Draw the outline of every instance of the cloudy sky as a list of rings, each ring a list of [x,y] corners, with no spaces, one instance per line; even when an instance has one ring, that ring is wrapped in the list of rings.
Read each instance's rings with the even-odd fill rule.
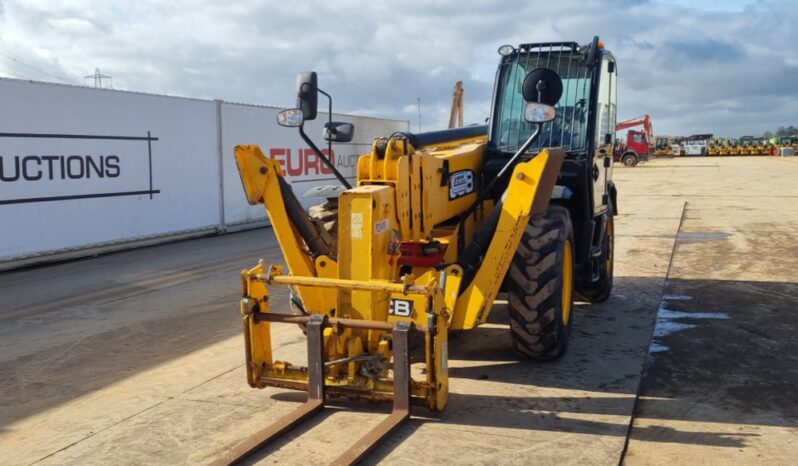
[[[296,72],[318,70],[320,87],[334,95],[336,111],[400,118],[417,125],[417,98],[421,98],[423,129],[438,129],[447,123],[454,81],[464,80],[466,122],[479,122],[487,116],[500,45],[557,40],[587,41],[599,34],[620,62],[619,116],[623,118],[651,113],[657,134],[712,133],[731,136],[758,133],[798,122],[798,1],[704,0],[476,1],[472,0],[332,1],[166,1],[0,0],[0,76],[78,84],[97,67],[120,89],[292,107]]]

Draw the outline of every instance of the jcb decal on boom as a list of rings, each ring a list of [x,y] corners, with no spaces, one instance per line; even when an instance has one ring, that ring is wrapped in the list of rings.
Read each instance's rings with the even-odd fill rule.
[[[450,177],[449,182],[449,199],[453,200],[471,193],[475,191],[474,172],[466,169],[453,172]]]
[[[413,301],[411,300],[398,299],[392,298],[390,301],[389,314],[401,317],[409,317],[412,315],[413,305]]]

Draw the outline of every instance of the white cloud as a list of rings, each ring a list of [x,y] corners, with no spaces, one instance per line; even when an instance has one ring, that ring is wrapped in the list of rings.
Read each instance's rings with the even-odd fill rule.
[[[756,2],[753,7],[735,3],[735,11],[719,11],[699,1],[695,9],[680,1],[678,5],[630,0],[534,2],[519,0],[498,3],[471,0],[423,2],[418,0],[373,2],[346,0],[336,1],[277,2],[153,1],[121,2],[36,0],[0,2],[0,74],[42,80],[66,79],[78,84],[97,67],[114,78],[114,87],[132,90],[292,106],[295,73],[311,69],[318,70],[320,86],[334,95],[335,110],[409,119],[416,125],[416,98],[422,98],[423,129],[441,128],[447,123],[453,82],[464,80],[466,123],[482,122],[488,113],[499,44],[556,40],[589,41],[594,34],[601,35],[620,63],[619,117],[651,113],[657,131],[667,134],[715,133],[725,135],[754,134],[783,125],[794,124],[798,82],[798,6],[793,2]]]

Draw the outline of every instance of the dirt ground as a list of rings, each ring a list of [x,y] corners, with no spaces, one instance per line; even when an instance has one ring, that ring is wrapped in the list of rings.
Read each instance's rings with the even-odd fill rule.
[[[369,457],[366,463],[407,464],[793,464],[798,456],[798,317],[793,304],[798,296],[798,159],[741,157],[657,159],[634,168],[615,168],[620,194],[617,223],[615,292],[605,304],[577,306],[569,353],[553,363],[537,364],[520,361],[511,350],[503,303],[496,303],[490,323],[450,342],[450,403],[445,413],[433,415],[421,409]],[[12,465],[47,464],[164,464],[209,463],[232,444],[295,408],[305,395],[276,389],[253,390],[245,382],[240,318],[238,271],[262,258],[269,262],[281,260],[272,232],[268,229],[140,249],[77,261],[0,274],[0,463]],[[315,464],[328,462],[383,418],[390,407],[360,403],[338,403],[250,461],[259,464]],[[274,340],[280,358],[301,363],[306,343],[299,328],[275,325]],[[288,306],[285,292],[272,294],[272,306]]]

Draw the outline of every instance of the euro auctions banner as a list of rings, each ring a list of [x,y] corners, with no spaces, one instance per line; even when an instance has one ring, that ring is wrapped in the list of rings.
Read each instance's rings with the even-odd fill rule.
[[[276,122],[277,108],[44,83],[0,78],[0,100],[4,109],[0,114],[0,266],[15,260],[105,246],[173,235],[224,232],[228,226],[245,227],[263,224],[266,215],[263,206],[250,206],[245,199],[233,154],[234,145],[259,143],[266,154],[281,163],[299,199],[306,205],[321,201],[301,197],[310,187],[339,183],[332,173],[298,135],[296,129],[279,127]],[[335,115],[335,120],[354,122],[356,138],[351,144],[335,144],[330,155],[338,169],[353,181],[359,155],[370,150],[373,138],[409,130],[407,121]],[[318,119],[306,125],[306,131],[319,146],[327,147],[321,136],[326,114],[320,114]]]
[[[152,185],[152,165],[153,145],[157,145],[159,138],[148,133],[139,136],[123,135],[59,134],[29,133],[0,133],[0,187],[2,194],[1,204],[39,203],[94,198],[140,195],[152,196],[161,192]]]
[[[0,260],[139,239],[185,231],[214,228],[219,224],[218,141],[215,102],[13,80],[0,79],[0,97],[5,111],[0,113]]]
[[[276,123],[277,108],[223,103],[221,107],[224,196],[224,223],[229,226],[267,219],[263,205],[249,206],[244,195],[234,156],[234,146],[242,144],[258,144],[266,155],[279,162],[298,199],[306,206],[321,203],[323,199],[304,197],[305,193],[314,187],[325,185],[341,185],[334,175],[300,137],[296,128],[279,127]],[[386,137],[397,131],[409,131],[409,121],[403,121],[333,114],[333,120],[353,123],[355,127],[355,137],[351,143],[333,145],[330,157],[337,169],[353,184],[356,177],[357,162],[360,155],[370,152],[373,140],[378,137]],[[323,137],[323,124],[328,121],[328,113],[319,113],[316,119],[305,123],[305,132],[327,156],[328,150]]]

